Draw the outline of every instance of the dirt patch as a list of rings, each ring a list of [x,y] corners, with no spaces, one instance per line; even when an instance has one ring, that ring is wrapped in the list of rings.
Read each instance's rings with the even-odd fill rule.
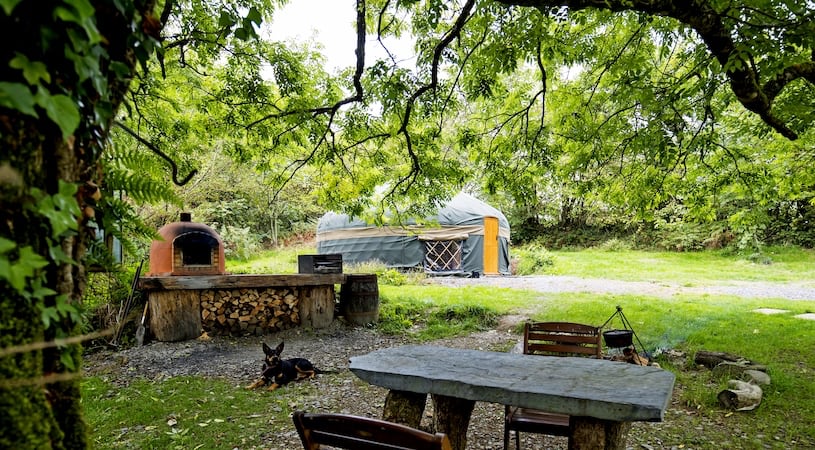
[[[259,396],[283,395],[292,397],[291,402],[299,408],[315,412],[340,412],[376,417],[381,416],[386,390],[361,383],[348,369],[349,358],[365,354],[377,349],[406,344],[410,341],[404,337],[383,335],[374,329],[347,326],[336,320],[331,327],[318,330],[291,330],[262,337],[216,337],[176,343],[157,342],[116,352],[98,352],[85,356],[85,366],[87,374],[100,376],[116,385],[126,385],[138,377],[157,381],[176,376],[197,376],[224,379],[234,383],[237,389],[249,384],[258,376],[262,361],[261,343],[275,344],[285,341],[284,357],[308,357],[319,369],[336,371],[336,373],[318,375],[316,379],[288,385],[272,393],[261,390],[257,391]],[[502,448],[503,406],[478,403],[472,417],[468,448],[483,449]],[[454,347],[485,350],[506,351],[516,343],[519,336],[512,331],[514,323],[523,316],[503,318],[500,328],[464,336],[436,341],[432,344]],[[271,429],[276,431],[249,448],[277,449],[294,449],[301,445],[290,421],[283,423],[270,423]],[[302,396],[303,392],[298,388],[300,383],[313,383],[321,393],[320,397]],[[432,408],[429,401],[425,426],[429,424]],[[523,448],[562,448],[548,444],[544,447],[527,446]]]

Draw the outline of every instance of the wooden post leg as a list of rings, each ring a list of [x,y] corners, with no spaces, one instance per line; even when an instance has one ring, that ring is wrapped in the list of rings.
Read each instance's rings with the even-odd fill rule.
[[[578,417],[572,416],[570,419],[570,433],[568,445],[568,450],[624,450],[626,441],[627,433],[630,428],[630,422],[617,422],[604,420],[588,417]]]
[[[383,419],[387,421],[403,424],[418,429],[426,404],[427,394],[395,390],[390,390],[386,396],[383,414]]]
[[[466,436],[469,423],[475,402],[475,401],[433,394],[431,397],[433,402],[434,414],[434,432],[441,432],[447,434],[450,441],[452,450],[464,450],[466,446]]]

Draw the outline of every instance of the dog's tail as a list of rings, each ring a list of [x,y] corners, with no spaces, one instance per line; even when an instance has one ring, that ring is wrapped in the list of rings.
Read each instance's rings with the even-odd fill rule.
[[[331,374],[338,373],[341,371],[339,370],[324,370],[316,368],[314,368],[314,372],[317,374]]]

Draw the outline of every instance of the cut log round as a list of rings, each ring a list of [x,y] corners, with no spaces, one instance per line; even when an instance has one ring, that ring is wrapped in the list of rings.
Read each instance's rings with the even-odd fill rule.
[[[201,314],[199,309],[200,301],[198,291],[155,291],[149,293],[149,305],[150,329],[154,337],[160,341],[179,341],[197,338],[201,333]]]
[[[753,410],[761,403],[763,392],[759,386],[739,380],[728,380],[728,389],[721,391],[718,395],[719,402],[726,408],[741,411]]]
[[[445,433],[449,437],[452,449],[466,449],[466,436],[472,411],[473,411],[475,402],[473,400],[469,400],[435,394],[431,396],[434,409],[433,423],[435,432]]]
[[[743,373],[749,370],[766,372],[766,367],[748,362],[750,361],[734,362],[724,361],[713,368],[712,372],[714,376],[721,379],[726,378],[741,378]]]
[[[771,383],[771,379],[769,375],[762,371],[752,370],[746,370],[742,375],[742,380],[758,385],[768,385]]]
[[[626,448],[626,436],[631,427],[631,423],[627,422],[612,422],[584,416],[570,416],[569,430],[570,436],[568,446],[569,449],[589,449],[622,450]]]

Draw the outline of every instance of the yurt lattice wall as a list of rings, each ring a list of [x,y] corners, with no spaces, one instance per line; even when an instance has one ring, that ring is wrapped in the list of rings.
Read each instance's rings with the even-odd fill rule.
[[[456,240],[449,240],[445,241],[425,241],[426,251],[424,265],[425,270],[432,272],[450,272],[462,270],[462,241]]]

